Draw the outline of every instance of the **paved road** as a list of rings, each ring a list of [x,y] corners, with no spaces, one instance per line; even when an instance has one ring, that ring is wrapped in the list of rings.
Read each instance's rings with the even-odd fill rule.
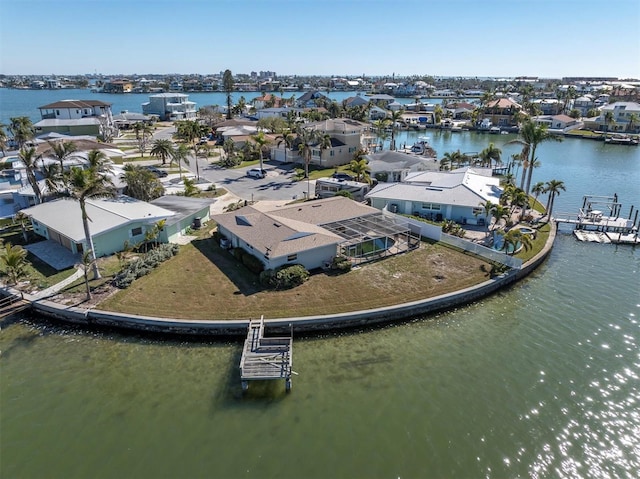
[[[228,169],[219,167],[206,159],[198,158],[196,164],[196,159],[190,154],[190,165],[182,165],[195,175],[199,174],[200,178],[209,181],[243,199],[248,200],[288,200],[304,198],[307,193],[307,181],[294,181],[295,172],[293,166],[265,162],[263,166],[267,173],[265,178],[259,179],[246,176],[246,172],[251,167]],[[172,127],[159,130],[153,135],[153,139],[171,139],[175,129]],[[308,188],[311,195],[315,194],[315,182],[310,180]]]

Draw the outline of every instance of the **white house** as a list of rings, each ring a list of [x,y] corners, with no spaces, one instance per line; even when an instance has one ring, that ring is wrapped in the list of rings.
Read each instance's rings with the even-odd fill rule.
[[[189,96],[181,93],[161,93],[149,95],[149,102],[143,103],[142,106],[143,114],[148,115],[157,115],[162,121],[171,120],[191,120],[195,119],[197,115],[196,110],[196,103],[188,100]]]
[[[418,215],[438,221],[449,219],[464,223],[475,224],[482,220],[482,209],[479,204],[488,200],[494,203],[498,203],[502,190],[499,185],[499,178],[490,176],[492,170],[466,167],[449,172],[426,172],[414,173],[407,175],[404,182],[394,183],[381,183],[368,193],[367,197],[371,202],[371,206],[381,210],[386,207],[392,212],[397,213]]]
[[[382,182],[403,182],[410,173],[426,171],[439,171],[439,165],[436,159],[424,157],[413,154],[398,151],[385,150],[378,152],[365,155],[370,171],[370,176]]]
[[[33,125],[37,136],[44,135],[48,133],[57,133],[74,136],[80,135],[109,136],[113,133],[114,129],[113,117],[110,104],[99,100],[62,100],[39,107],[42,119]]]
[[[620,132],[631,132],[636,133],[640,132],[640,104],[635,102],[617,102],[603,106],[600,110],[600,115],[595,121],[598,129],[602,130]],[[614,123],[607,123],[607,118],[609,112],[613,115]]]
[[[546,125],[549,129],[554,130],[567,130],[576,129],[580,128],[583,124],[579,121],[567,115],[562,114],[560,115],[544,115],[533,117],[532,118],[535,124],[542,125]]]

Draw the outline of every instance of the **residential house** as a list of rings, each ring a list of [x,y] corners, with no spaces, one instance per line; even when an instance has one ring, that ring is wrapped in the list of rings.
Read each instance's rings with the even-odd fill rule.
[[[284,106],[285,100],[281,97],[274,95],[270,93],[265,93],[264,95],[254,98],[251,102],[256,109],[259,110],[265,108],[278,108]]]
[[[616,102],[603,106],[600,110],[600,114],[595,120],[595,124],[598,129],[603,131],[620,132],[640,133],[640,104],[635,102]],[[607,113],[613,114],[613,123],[607,123]]]
[[[62,100],[39,107],[42,119],[33,125],[37,137],[49,133],[56,133],[73,136],[86,135],[107,137],[115,131],[111,108],[111,104],[98,100]]]
[[[296,100],[296,106],[300,108],[314,108],[318,106],[316,100],[323,99],[330,103],[331,99],[325,95],[316,90],[312,90],[307,92],[306,92]]]
[[[145,235],[157,222],[171,218],[176,213],[160,207],[125,196],[121,196],[111,199],[86,199],[86,213],[91,218],[90,227],[94,252],[98,258],[123,250],[125,242],[135,244],[145,240]],[[21,211],[30,218],[34,232],[42,237],[57,242],[73,253],[81,253],[92,248],[86,242],[79,202],[68,197],[46,202]]]
[[[494,126],[516,126],[517,122],[516,113],[523,109],[522,107],[514,101],[508,98],[501,98],[488,102],[483,111],[483,115],[482,119],[488,119]]]
[[[481,216],[483,212],[479,204],[488,200],[498,204],[502,190],[499,185],[499,178],[491,176],[491,169],[483,169],[466,167],[448,172],[418,172],[407,175],[402,183],[380,183],[367,194],[372,206],[381,210],[385,208],[395,213],[423,216],[438,221],[446,219],[472,224],[484,223],[487,219]]]
[[[150,201],[150,204],[173,212],[174,215],[167,217],[163,228],[159,233],[158,240],[161,242],[178,243],[182,242],[182,238],[186,236],[189,229],[193,227],[199,228],[210,220],[210,209],[211,205],[214,200],[203,198],[197,198],[174,195],[166,195]]]
[[[196,103],[188,100],[188,94],[176,93],[161,93],[149,95],[149,102],[143,103],[142,108],[143,114],[148,115],[154,115],[158,116],[160,120],[165,121],[169,120],[173,121],[178,120],[191,120],[196,119]]]
[[[551,130],[556,130],[567,131],[573,129],[579,129],[583,124],[583,123],[569,116],[563,114],[561,115],[544,115],[532,117],[532,121],[539,125],[546,125]]]
[[[228,213],[211,216],[218,225],[218,231],[232,248],[240,248],[254,256],[262,262],[265,269],[274,269],[287,264],[300,264],[309,270],[325,267],[338,255],[344,255],[357,262],[373,258],[382,253],[388,253],[393,244],[397,253],[416,246],[419,242],[407,221],[401,218],[389,217],[375,209],[344,197],[333,197],[325,199],[278,207],[259,203]]]
[[[409,153],[388,150],[384,150],[379,152],[365,155],[370,171],[370,176],[381,182],[403,182],[410,173],[428,171],[439,171],[439,164],[437,159],[424,157]]]
[[[103,86],[103,91],[106,93],[130,93],[133,91],[134,85],[132,81],[125,79],[115,79],[106,81]]]
[[[365,106],[369,105],[369,100],[359,95],[349,97],[342,101],[344,108],[351,108]]]
[[[305,128],[314,129],[323,135],[325,134],[329,135],[331,143],[330,147],[326,149],[321,149],[317,147],[312,148],[311,163],[323,167],[332,167],[347,164],[352,160],[356,151],[362,147],[362,134],[367,125],[363,123],[353,120],[341,118],[342,119],[330,119],[305,125]],[[286,161],[303,162],[303,160],[295,146],[293,152],[283,144],[272,146],[271,154],[271,158],[275,160],[284,162],[286,152]]]
[[[564,103],[556,99],[537,99],[530,102],[539,108],[542,115],[559,115],[563,111]]]
[[[592,95],[584,95],[574,99],[573,104],[573,108],[578,110],[583,117],[587,116],[587,112],[595,107],[594,99]]]

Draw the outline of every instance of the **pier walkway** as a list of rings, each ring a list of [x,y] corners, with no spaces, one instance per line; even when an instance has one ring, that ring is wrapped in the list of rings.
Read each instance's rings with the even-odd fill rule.
[[[250,320],[247,337],[245,341],[240,366],[242,386],[243,391],[248,390],[248,381],[255,380],[265,380],[284,379],[286,392],[291,390],[291,375],[296,373],[292,371],[292,348],[293,336],[264,338],[264,317],[259,320]]]

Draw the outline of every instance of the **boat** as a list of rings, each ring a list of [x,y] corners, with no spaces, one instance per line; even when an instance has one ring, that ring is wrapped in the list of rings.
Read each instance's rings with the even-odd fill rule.
[[[639,142],[637,138],[633,138],[627,135],[618,134],[614,134],[605,138],[605,143],[613,144],[628,145],[637,146]]]
[[[501,130],[500,128],[496,126],[493,126],[489,128],[489,133],[492,134],[500,134]]]

